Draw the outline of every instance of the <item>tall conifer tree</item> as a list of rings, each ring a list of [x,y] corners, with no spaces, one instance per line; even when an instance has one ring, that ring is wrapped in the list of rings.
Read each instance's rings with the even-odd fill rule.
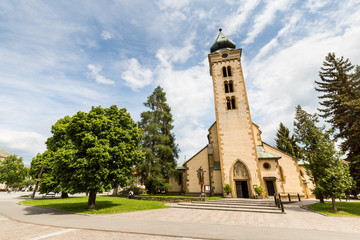
[[[319,97],[321,101],[320,104],[324,107],[319,111],[321,112],[320,116],[325,118],[330,123],[331,123],[334,129],[338,130],[334,136],[338,139],[340,138],[344,140],[341,144],[342,149],[347,155],[347,159],[350,163],[350,168],[351,174],[357,183],[356,193],[360,193],[360,108],[360,72],[352,73],[354,67],[348,59],[345,60],[343,57],[337,58],[334,53],[329,53],[326,57],[320,72],[319,73],[321,81],[315,81],[319,86],[315,89],[323,94]]]
[[[334,142],[330,137],[332,131],[325,131],[325,127],[320,127],[316,125],[319,122],[317,114],[310,114],[305,111],[299,106],[297,106],[294,126],[294,132],[302,147],[302,151],[305,162],[305,166],[315,185],[314,194],[323,202],[323,197],[332,197],[333,209],[336,210],[335,198],[340,196],[347,191],[353,189],[353,179],[349,173],[349,167],[340,159],[338,154],[335,149]]]
[[[277,132],[275,141],[276,143],[276,148],[285,152],[295,157],[296,158],[301,158],[300,150],[299,147],[296,142],[297,142],[295,137],[293,134],[290,138],[290,131],[284,124],[280,122],[278,132]]]
[[[149,193],[154,193],[159,190],[166,190],[169,186],[169,178],[175,174],[176,162],[179,150],[178,146],[175,142],[175,135],[171,132],[173,128],[173,120],[170,107],[166,102],[166,95],[162,88],[158,85],[148,99],[144,104],[149,110],[141,113],[141,119],[140,126],[144,131],[144,136],[142,146],[145,153],[145,159],[138,167],[138,174],[142,179]]]

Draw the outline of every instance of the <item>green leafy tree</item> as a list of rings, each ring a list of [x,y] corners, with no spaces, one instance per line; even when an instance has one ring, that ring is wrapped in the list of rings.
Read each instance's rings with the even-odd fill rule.
[[[276,142],[276,148],[285,152],[295,157],[296,158],[301,158],[300,149],[298,145],[297,146],[297,141],[294,135],[293,134],[290,138],[290,131],[284,124],[280,122],[279,127],[279,129],[276,135],[275,144]]]
[[[295,128],[294,129],[296,137],[300,141],[302,148],[302,154],[305,161],[305,166],[315,186],[314,193],[320,200],[322,203],[324,197],[331,197],[333,200],[333,209],[336,209],[335,201],[335,197],[337,197],[349,190],[353,187],[353,180],[350,176],[347,166],[339,158],[339,154],[335,149],[334,141],[330,139],[332,131],[325,131],[325,126],[319,127],[315,124],[319,122],[317,114],[310,114],[305,111],[299,106],[297,106],[295,120],[294,124]]]
[[[320,116],[325,118],[332,126],[336,130],[335,139],[342,139],[341,145],[342,151],[346,153],[348,162],[350,162],[350,170],[351,174],[357,183],[356,193],[360,193],[360,108],[360,70],[358,66],[354,75],[353,72],[354,67],[348,59],[344,59],[343,57],[337,58],[334,53],[329,53],[326,57],[320,72],[319,73],[321,81],[315,81],[319,86],[315,89],[323,94],[319,97],[323,108],[319,109],[321,113]]]
[[[52,170],[54,166],[53,158],[54,154],[55,153],[49,150],[47,150],[42,154],[37,154],[37,156],[33,158],[31,163],[30,174],[32,178],[37,180],[41,182],[39,189],[37,190],[41,193],[46,193],[53,192],[58,193],[62,192],[62,190],[58,181],[58,180],[54,174],[53,176]],[[43,169],[42,173],[41,175],[39,180],[38,178],[42,167]]]
[[[19,158],[15,155],[11,155],[7,157],[2,161],[0,161],[0,182],[5,183],[8,189],[8,187],[19,187],[22,182],[23,182],[25,178],[26,172],[23,162],[23,158],[21,157]]]
[[[79,112],[71,117],[67,116],[59,120],[56,124],[52,126],[52,131],[53,136],[46,141],[47,151],[33,159],[33,165],[38,167],[44,166],[44,173],[43,184],[48,188],[57,191],[62,191],[73,194],[74,193],[89,192],[88,205],[89,209],[95,209],[96,193],[109,190],[118,186],[125,186],[134,173],[134,166],[143,158],[143,154],[140,149],[140,144],[142,137],[142,133],[125,109],[119,109],[114,105],[109,108],[93,107],[88,113],[84,112]]]
[[[141,113],[141,121],[139,126],[144,129],[144,136],[142,144],[142,148],[145,153],[145,158],[138,167],[138,173],[145,185],[148,191],[152,194],[159,190],[165,190],[169,187],[168,183],[171,176],[175,175],[176,161],[179,151],[178,146],[175,142],[175,137],[172,131],[173,127],[172,123],[173,121],[170,107],[166,102],[166,95],[162,88],[158,85],[148,99],[144,104],[149,110]]]
[[[355,183],[352,177],[351,177],[348,164],[338,158],[334,158],[329,162],[329,166],[325,169],[324,176],[320,178],[316,190],[321,192],[326,198],[330,197],[332,200],[332,210],[337,211],[336,203],[334,198],[338,198],[345,193],[349,191],[354,187]]]

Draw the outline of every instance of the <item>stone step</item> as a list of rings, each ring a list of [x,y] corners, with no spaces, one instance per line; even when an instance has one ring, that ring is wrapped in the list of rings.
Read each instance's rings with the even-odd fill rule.
[[[257,206],[273,206],[276,204],[273,202],[245,202],[247,201],[241,202],[236,202],[214,201],[203,202],[205,203],[212,204],[216,204],[231,205],[240,205]]]
[[[282,213],[281,209],[276,208],[272,209],[267,209],[249,208],[242,208],[238,207],[234,208],[222,207],[217,207],[202,205],[204,206],[190,205],[192,204],[186,205],[179,205],[179,204],[172,207],[177,208],[192,209],[211,210],[230,211],[245,212],[264,213],[282,214]]]
[[[210,207],[229,208],[234,209],[238,208],[251,209],[277,209],[279,208],[274,205],[270,206],[271,205],[259,205],[253,206],[255,205],[239,204],[223,204],[219,203],[203,202],[202,203],[198,202],[194,202],[190,203],[186,202],[180,202],[182,203],[178,203],[178,205],[185,206],[193,206]]]

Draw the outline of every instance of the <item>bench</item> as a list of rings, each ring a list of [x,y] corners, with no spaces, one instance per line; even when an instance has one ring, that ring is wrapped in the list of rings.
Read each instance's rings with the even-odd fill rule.
[[[51,193],[46,193],[46,194],[41,197],[43,198],[55,198],[56,193],[55,193],[49,192]]]
[[[280,199],[286,198],[290,201],[288,202],[292,202],[292,198],[294,198],[298,200],[299,202],[301,201],[301,197],[299,193],[278,193],[278,196],[276,196]]]

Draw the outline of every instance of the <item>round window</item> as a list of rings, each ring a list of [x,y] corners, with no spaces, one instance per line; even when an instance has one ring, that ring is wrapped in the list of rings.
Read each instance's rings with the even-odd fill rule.
[[[223,55],[222,53],[222,58],[227,58],[228,56],[227,52],[226,54],[225,52]]]
[[[270,169],[270,164],[268,163],[264,163],[263,166],[265,169]]]

